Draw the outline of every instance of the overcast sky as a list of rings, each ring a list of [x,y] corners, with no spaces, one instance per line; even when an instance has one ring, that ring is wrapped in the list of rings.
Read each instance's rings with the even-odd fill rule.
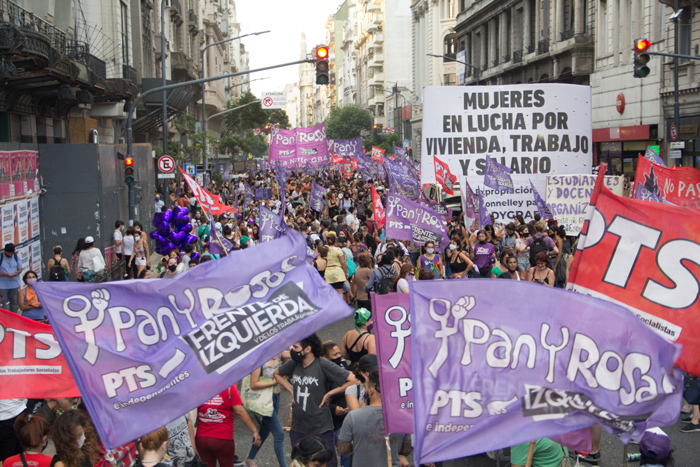
[[[238,21],[241,26],[241,35],[270,29],[271,33],[241,39],[250,53],[250,69],[254,69],[299,60],[301,34],[305,31],[308,53],[310,48],[325,41],[325,27],[328,16],[335,13],[342,0],[236,0]],[[298,65],[251,74],[251,79],[263,77],[271,78],[251,83],[253,93],[259,97],[262,91],[282,91],[286,84],[298,82]]]

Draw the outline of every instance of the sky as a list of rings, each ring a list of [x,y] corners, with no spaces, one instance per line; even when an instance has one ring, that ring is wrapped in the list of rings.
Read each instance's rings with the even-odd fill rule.
[[[241,34],[270,30],[270,33],[248,37],[241,39],[250,55],[250,69],[254,69],[299,60],[300,54],[300,41],[302,32],[306,33],[307,53],[316,45],[324,43],[326,34],[325,26],[328,16],[335,13],[344,0],[235,0],[238,20],[241,27]],[[252,82],[251,87],[254,94],[260,97],[261,92],[275,92],[282,91],[285,85],[298,82],[298,65],[251,74],[250,78],[270,77],[268,79]]]

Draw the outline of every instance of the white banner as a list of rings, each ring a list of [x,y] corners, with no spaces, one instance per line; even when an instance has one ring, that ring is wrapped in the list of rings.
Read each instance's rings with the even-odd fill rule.
[[[479,187],[484,195],[485,205],[499,223],[506,223],[519,213],[527,220],[537,211],[529,180],[541,194],[545,192],[547,174],[586,174],[591,172],[592,145],[591,88],[587,86],[560,84],[525,84],[521,85],[453,87],[425,87],[424,92],[423,129],[421,163],[421,183],[435,183],[433,155],[447,163],[452,173],[458,175],[461,185],[465,176],[474,190]],[[501,193],[483,185],[486,154],[511,169],[515,190],[514,194]]]
[[[593,175],[569,175],[565,176],[547,176],[545,200],[558,224],[565,228],[567,235],[575,236],[580,234],[586,218],[586,214],[597,177]],[[624,180],[622,176],[604,176],[605,186],[618,196],[623,196]]]

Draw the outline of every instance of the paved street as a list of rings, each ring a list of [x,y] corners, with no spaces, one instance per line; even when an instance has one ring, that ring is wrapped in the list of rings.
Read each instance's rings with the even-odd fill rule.
[[[672,426],[664,427],[664,431],[670,436],[674,450],[675,467],[694,467],[700,465],[700,432],[692,433],[681,433],[679,430],[681,423]],[[623,459],[624,447],[619,441],[617,437],[604,432],[601,445],[602,459],[598,465],[608,467],[626,466]],[[346,319],[322,330],[319,334],[322,341],[331,340],[339,343],[346,331],[352,328],[352,319]],[[496,461],[488,458],[485,454],[473,457],[455,460],[444,463],[445,467],[490,467],[498,465]],[[237,455],[243,459],[247,453],[250,446],[251,434],[241,422],[236,422],[235,429],[235,436]],[[259,451],[256,462],[259,467],[273,467],[278,465],[274,453],[271,436]],[[283,426],[287,425],[291,400],[289,395],[286,391],[282,391],[280,419]],[[285,439],[285,450],[287,454],[291,453],[288,435]],[[629,453],[638,452],[637,446],[629,445]],[[499,466],[506,466],[510,463],[502,461]],[[639,462],[632,462],[629,466],[638,466]],[[413,460],[411,456],[410,460],[413,466]],[[589,464],[582,463],[582,467]]]

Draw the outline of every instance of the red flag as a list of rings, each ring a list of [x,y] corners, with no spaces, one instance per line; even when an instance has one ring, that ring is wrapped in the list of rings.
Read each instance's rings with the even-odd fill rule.
[[[449,167],[447,164],[441,161],[434,155],[435,173],[436,179],[439,184],[443,187],[443,189],[447,194],[452,195],[454,194],[454,185],[457,179],[455,175],[451,174]]]
[[[643,157],[639,157],[635,177],[635,182],[641,183],[646,189],[663,199],[671,203],[700,211],[700,172],[693,167],[685,166],[674,168],[668,168],[654,163]]]
[[[20,316],[0,308],[0,376],[2,380],[0,387],[0,399],[23,398],[64,398],[81,396],[55,336],[50,326]]]
[[[602,183],[605,170],[602,164],[590,202],[589,216],[585,223],[569,278],[569,289],[611,301],[625,306],[642,321],[670,340],[683,345],[682,352],[677,364],[682,369],[695,375],[700,375],[700,282],[700,214],[688,208],[661,203],[653,203],[616,196]]]
[[[374,213],[374,218],[377,228],[381,229],[385,224],[385,211],[382,204],[381,199],[376,191],[374,185],[372,185],[372,201]]]
[[[212,194],[203,188],[193,179],[182,170],[182,168],[179,168],[185,180],[196,198],[201,205],[208,210],[215,216],[223,214],[227,212],[237,212],[234,207],[225,205],[221,203],[221,197],[212,195]]]
[[[372,146],[371,159],[378,162],[383,163],[383,159],[385,151],[384,149],[379,148],[375,146]]]
[[[331,163],[334,164],[343,164],[344,162],[344,158],[336,155],[331,152]]]
[[[358,165],[357,158],[351,158],[351,164],[352,170],[357,171],[358,169]]]

